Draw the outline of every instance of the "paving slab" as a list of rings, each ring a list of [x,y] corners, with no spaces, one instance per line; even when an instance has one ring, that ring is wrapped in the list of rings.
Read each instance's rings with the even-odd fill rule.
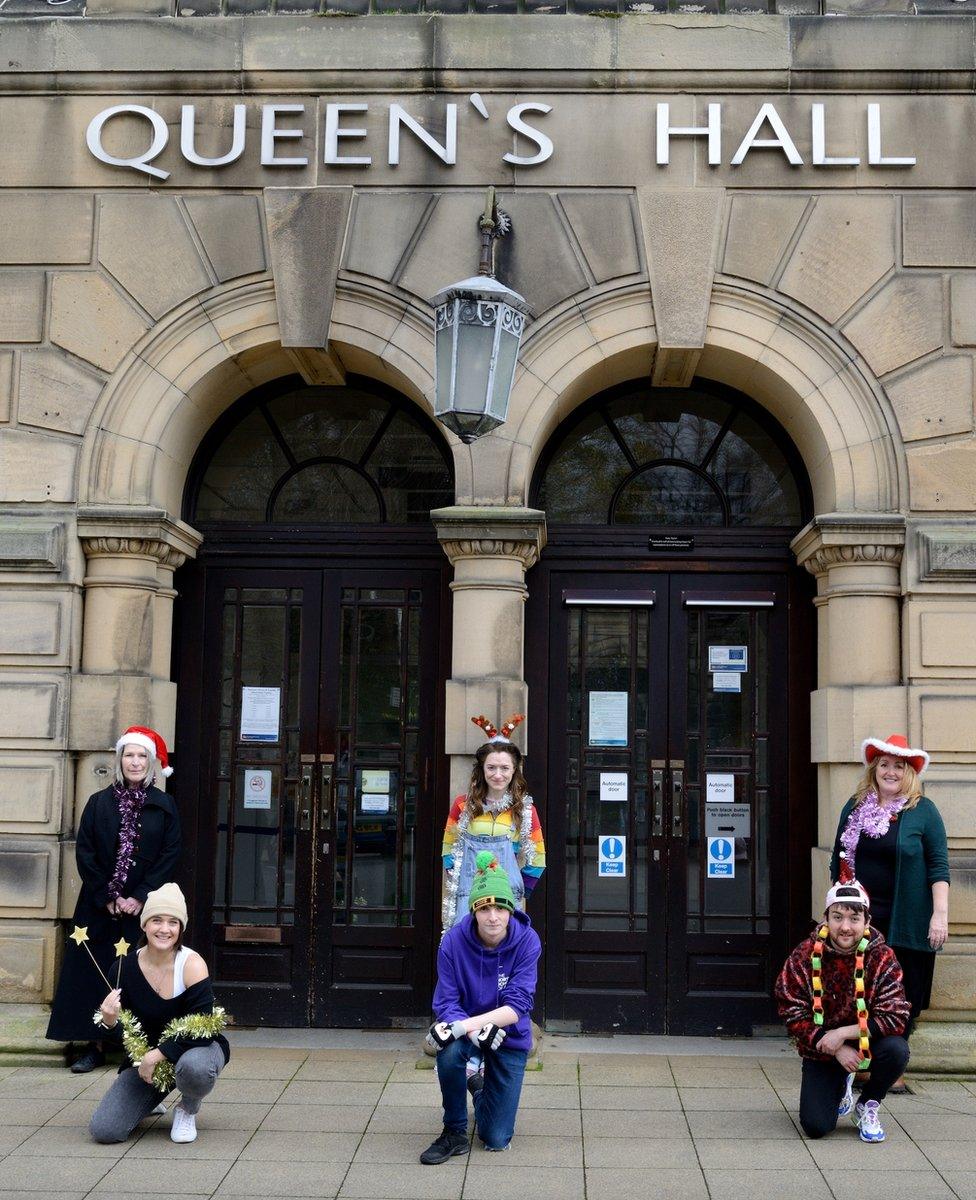
[[[976,1171],[950,1171],[945,1173],[944,1177],[947,1183],[961,1200],[976,1200]]]
[[[268,1103],[256,1104],[234,1104],[230,1103],[212,1104],[204,1102],[197,1119],[198,1128],[201,1132],[213,1129],[244,1130],[252,1132],[259,1127],[272,1110],[272,1106]],[[169,1118],[159,1118],[167,1122]]]
[[[976,1115],[959,1115],[948,1113],[918,1115],[898,1113],[896,1118],[901,1127],[917,1142],[955,1140],[976,1143]]]
[[[268,1079],[225,1079],[221,1074],[213,1091],[207,1098],[207,1103],[236,1103],[240,1104],[273,1103],[278,1100],[289,1085],[288,1081]]]
[[[228,1196],[294,1197],[303,1196],[332,1197],[336,1195],[347,1169],[345,1164],[317,1162],[277,1162],[240,1160],[229,1168],[214,1195],[221,1197]]]
[[[356,1154],[364,1135],[358,1132],[317,1132],[311,1135],[306,1132],[288,1132],[260,1129],[250,1137],[240,1153],[241,1160],[258,1160],[266,1162],[314,1162],[349,1163]],[[401,1161],[396,1158],[386,1161]]]
[[[711,1088],[727,1090],[756,1089],[769,1086],[767,1077],[759,1067],[753,1067],[743,1064],[713,1066],[703,1066],[692,1060],[671,1060],[671,1068],[677,1087]]]
[[[526,1195],[544,1197],[548,1200],[584,1200],[584,1173],[582,1167],[522,1167],[516,1171],[500,1170],[497,1161],[483,1163],[472,1160],[464,1180],[463,1200],[524,1200]]]
[[[294,1081],[365,1082],[386,1082],[389,1078],[407,1082],[430,1077],[429,1072],[418,1070],[414,1062],[390,1062],[387,1058],[374,1061],[314,1061],[304,1063],[294,1075]]]
[[[706,1169],[704,1173],[709,1191],[710,1200],[740,1200],[746,1196],[751,1200],[782,1200],[785,1196],[792,1200],[834,1200],[822,1174],[814,1166],[809,1169],[772,1170],[750,1169]]]
[[[276,1099],[279,1104],[324,1105],[375,1105],[384,1091],[382,1083],[378,1082],[357,1083],[352,1081],[347,1083],[324,1081],[296,1081],[288,1084]],[[409,1085],[395,1085],[402,1088]]]
[[[368,1198],[372,1200],[456,1200],[460,1196],[467,1166],[467,1156],[460,1156],[434,1168],[418,1164],[384,1164],[354,1165],[350,1167],[341,1188],[340,1197]]]
[[[595,1168],[616,1166],[631,1168],[691,1168],[699,1165],[695,1147],[691,1139],[671,1139],[643,1140],[609,1137],[588,1137],[585,1141],[585,1166]]]
[[[677,1089],[673,1087],[604,1086],[584,1084],[580,1086],[581,1099],[583,1108],[626,1110],[679,1110],[681,1106]]]
[[[516,1127],[517,1135],[546,1136],[567,1136],[580,1137],[582,1132],[580,1109],[559,1109],[525,1108],[520,1106]]]
[[[766,1170],[807,1169],[814,1165],[808,1144],[801,1140],[789,1141],[782,1139],[699,1139],[695,1144],[700,1164],[704,1169],[755,1169],[757,1162]],[[844,1153],[850,1153],[849,1146]]]
[[[199,1128],[200,1134],[195,1142],[188,1144],[177,1144],[172,1142],[169,1135],[171,1126],[170,1118],[165,1117],[155,1124],[133,1143],[127,1143],[126,1160],[147,1158],[168,1160],[191,1159],[220,1159],[232,1161],[241,1155],[253,1137],[258,1136],[249,1130],[220,1129],[204,1126],[202,1116]]]
[[[365,1105],[350,1105],[346,1106],[313,1104],[302,1105],[278,1103],[267,1111],[267,1115],[259,1125],[264,1130],[304,1132],[364,1132],[373,1115],[374,1107]]]
[[[504,1156],[505,1167],[529,1168],[534,1167],[583,1167],[583,1147],[580,1137],[526,1135],[518,1130]],[[469,1167],[469,1171],[476,1165],[497,1167],[497,1155],[484,1149],[483,1145],[476,1136],[473,1141]]]
[[[755,1139],[792,1138],[797,1137],[797,1127],[787,1112],[757,1113],[727,1111],[723,1112],[686,1112],[690,1132],[695,1139],[722,1138],[751,1138]]]
[[[682,1110],[630,1110],[618,1111],[586,1108],[582,1113],[583,1137],[609,1137],[650,1139],[663,1138],[686,1138],[690,1136],[687,1118]]]
[[[46,1125],[39,1128],[9,1152],[11,1157],[33,1157],[54,1158],[77,1156],[89,1158],[101,1158],[116,1159],[121,1158],[129,1147],[126,1143],[100,1144],[93,1142],[85,1126],[62,1126]]]
[[[703,1173],[700,1169],[670,1169],[586,1168],[586,1200],[646,1200],[650,1197],[666,1197],[670,1200],[708,1200],[708,1193]]]
[[[872,1171],[847,1169],[847,1170],[825,1171],[824,1176],[835,1196],[857,1196],[859,1200],[890,1200],[893,1190],[893,1176],[885,1169]],[[927,1171],[911,1170],[898,1170],[897,1179],[898,1194],[916,1200],[952,1200],[954,1191],[935,1169]]]
[[[378,1107],[366,1118],[367,1122],[365,1129],[368,1134],[408,1134],[420,1137],[427,1135],[432,1138],[440,1131],[441,1110],[439,1105],[428,1107],[413,1106],[408,1108]],[[525,1123],[525,1114],[520,1111],[518,1118],[518,1128],[521,1129]]]
[[[103,1175],[94,1191],[96,1195],[112,1195],[125,1192],[134,1194],[159,1191],[161,1183],[165,1183],[166,1190],[171,1196],[196,1195],[208,1195],[214,1192],[233,1165],[233,1160],[187,1160],[181,1163],[178,1170],[171,1167],[163,1169],[153,1160],[124,1158]]]
[[[0,1171],[0,1196],[9,1191],[33,1192],[40,1191],[70,1192],[79,1190],[86,1192],[94,1187],[114,1167],[114,1160],[95,1157],[82,1157],[74,1155],[70,1157],[41,1157],[25,1156],[17,1158],[8,1155],[3,1161]]]
[[[16,1124],[28,1124],[38,1126],[47,1122],[70,1103],[62,1099],[29,1100],[23,1099],[0,1100],[0,1127]]]
[[[9,1153],[26,1140],[37,1130],[38,1126],[28,1125],[11,1126],[0,1128],[0,1157]]]
[[[581,1083],[620,1086],[640,1086],[673,1087],[675,1081],[667,1060],[649,1060],[645,1057],[642,1062],[624,1058],[611,1064],[604,1059],[597,1062],[582,1060],[579,1065],[579,1079]]]
[[[746,1087],[729,1090],[709,1087],[689,1087],[679,1086],[678,1091],[681,1107],[687,1111],[720,1111],[732,1108],[738,1111],[759,1113],[781,1111],[784,1106],[782,1100],[772,1088]]]

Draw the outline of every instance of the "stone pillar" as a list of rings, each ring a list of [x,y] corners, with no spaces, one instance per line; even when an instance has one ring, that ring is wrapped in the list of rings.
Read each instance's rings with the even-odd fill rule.
[[[524,678],[524,602],[527,596],[525,573],[537,561],[545,542],[545,513],[528,508],[460,506],[434,510],[431,515],[440,541],[455,570],[453,614],[452,675],[446,686],[446,752],[452,757],[451,796],[467,789],[471,757],[483,740],[483,734],[469,719],[482,712],[497,723],[516,711],[526,712],[527,690]],[[513,737],[524,750],[525,725]]]
[[[850,795],[860,771],[860,742],[872,732],[908,731],[907,691],[901,682],[901,566],[905,536],[905,519],[897,514],[835,514],[816,517],[791,543],[798,562],[817,578],[818,680],[811,702],[812,759],[818,766],[820,851],[814,852],[813,897],[822,896],[827,880],[827,860],[840,810]]]

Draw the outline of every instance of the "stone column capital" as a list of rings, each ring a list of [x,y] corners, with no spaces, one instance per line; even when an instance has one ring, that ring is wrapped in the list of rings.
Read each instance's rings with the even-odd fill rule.
[[[814,576],[820,578],[835,568],[855,567],[899,569],[902,561],[906,535],[906,519],[898,514],[851,514],[835,513],[816,517],[790,542],[798,563]]]
[[[121,507],[119,508],[87,508],[79,510],[78,533],[87,559],[147,559],[164,568],[175,570],[190,558],[194,558],[202,539],[194,529],[161,510]]]
[[[514,559],[521,563],[522,570],[526,571],[537,562],[546,540],[545,513],[539,510],[518,507],[466,506],[453,506],[432,511],[431,516],[440,542],[452,565],[471,559]]]

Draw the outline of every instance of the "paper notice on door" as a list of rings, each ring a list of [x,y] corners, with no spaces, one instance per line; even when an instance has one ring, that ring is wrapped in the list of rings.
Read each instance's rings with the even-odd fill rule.
[[[748,646],[718,645],[709,645],[709,670],[714,672],[731,671],[745,672],[748,668]]]
[[[600,772],[600,802],[626,802],[628,797],[628,777],[626,773],[612,773]]]
[[[370,793],[363,793],[361,797],[361,811],[364,813],[378,813],[385,814],[390,812],[390,798],[389,794]]]
[[[712,671],[712,690],[716,692],[737,693],[741,692],[741,673],[734,671]]]
[[[383,793],[388,794],[390,790],[390,770],[385,770],[362,769],[361,774],[361,792],[366,793]]]
[[[240,726],[240,741],[247,742],[278,743],[279,739],[280,688],[272,687],[245,687],[242,691]]]
[[[734,786],[735,776],[731,773],[716,773],[708,772],[706,776],[706,801],[711,804],[716,803],[728,804],[734,802]]]
[[[272,805],[272,770],[244,770],[244,792],[243,805],[244,809],[270,809]]]
[[[628,692],[590,691],[589,696],[589,732],[588,745],[593,746],[628,746]]]

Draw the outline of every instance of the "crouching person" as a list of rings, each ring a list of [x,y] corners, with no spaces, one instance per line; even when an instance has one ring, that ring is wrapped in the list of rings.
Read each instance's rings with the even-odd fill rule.
[[[90,1134],[97,1143],[124,1142],[143,1118],[165,1110],[161,1104],[165,1092],[154,1085],[154,1072],[165,1059],[174,1066],[169,1082],[181,1091],[180,1102],[174,1107],[170,1140],[189,1144],[197,1138],[196,1114],[229,1058],[229,1045],[222,1034],[223,1012],[215,1008],[213,991],[206,964],[201,956],[182,944],[187,922],[186,902],[178,885],[169,883],[149,893],[140,917],[144,944],[121,960],[120,987],[109,992],[96,1016],[109,1042],[124,1044],[127,1056],[118,1075],[91,1117]],[[137,1021],[136,1033],[142,1043],[138,1051],[123,1040],[123,1028]]]
[[[903,1036],[911,1011],[902,986],[902,971],[892,950],[870,925],[869,899],[864,889],[856,882],[835,884],[826,895],[824,923],[792,951],[775,985],[779,1012],[803,1059],[799,1116],[802,1129],[809,1138],[819,1138],[835,1129],[838,1118],[850,1114],[864,1142],[880,1142],[886,1138],[877,1111],[890,1086],[901,1076],[909,1057],[908,1043]],[[869,1078],[855,1104],[852,1091],[856,1070],[870,1070]]]
[[[427,1038],[437,1051],[436,1068],[443,1101],[443,1133],[419,1156],[422,1164],[439,1164],[468,1151],[467,1093],[473,1096],[476,1130],[488,1151],[507,1150],[513,1135],[527,1056],[531,1046],[531,1022],[541,944],[526,914],[517,908],[509,878],[488,850],[477,854],[477,869],[469,896],[469,914],[445,933],[438,952],[438,977],[433,1000],[435,1019]]]

